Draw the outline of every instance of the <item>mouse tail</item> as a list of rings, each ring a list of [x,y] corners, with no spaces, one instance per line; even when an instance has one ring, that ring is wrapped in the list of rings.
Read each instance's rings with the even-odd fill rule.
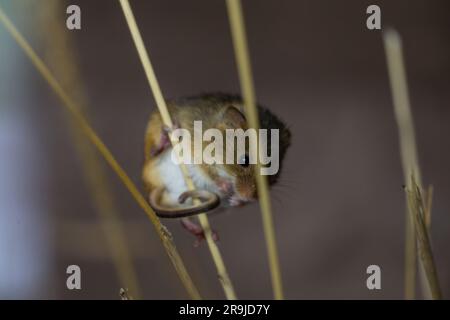
[[[185,217],[207,212],[214,209],[220,205],[220,198],[216,194],[206,190],[195,190],[183,192],[178,198],[178,202],[181,204],[185,203],[189,198],[193,199],[197,199],[201,201],[201,203],[197,205],[185,206],[179,208],[162,205],[160,201],[161,197],[165,191],[165,187],[158,187],[151,191],[149,199],[149,203],[159,218],[178,218]]]

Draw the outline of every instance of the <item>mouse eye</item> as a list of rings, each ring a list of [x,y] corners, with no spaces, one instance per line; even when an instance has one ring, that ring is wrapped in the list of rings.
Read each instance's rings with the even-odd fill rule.
[[[250,165],[250,160],[248,155],[246,154],[242,156],[241,157],[238,162],[241,166],[246,168],[247,167]]]

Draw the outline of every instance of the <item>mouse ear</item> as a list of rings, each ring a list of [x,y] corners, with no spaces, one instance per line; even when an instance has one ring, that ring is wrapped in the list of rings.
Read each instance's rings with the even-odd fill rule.
[[[228,105],[225,109],[222,115],[222,121],[229,124],[229,125],[241,127],[246,125],[246,119],[244,114],[237,107],[233,105]]]

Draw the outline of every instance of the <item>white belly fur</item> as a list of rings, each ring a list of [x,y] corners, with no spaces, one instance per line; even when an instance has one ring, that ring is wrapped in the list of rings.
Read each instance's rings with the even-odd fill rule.
[[[188,190],[186,185],[179,165],[173,162],[171,158],[172,147],[161,154],[156,164],[159,175],[163,185],[166,187],[166,191],[161,200],[162,204],[173,206],[178,205],[178,197],[184,192]],[[209,190],[219,195],[219,191],[214,183],[199,167],[201,165],[187,164],[188,170],[196,188]]]

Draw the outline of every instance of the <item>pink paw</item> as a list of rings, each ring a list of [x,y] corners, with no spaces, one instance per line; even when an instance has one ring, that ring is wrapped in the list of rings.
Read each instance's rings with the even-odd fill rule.
[[[202,241],[206,238],[205,234],[202,228],[198,225],[187,218],[182,218],[181,221],[182,226],[196,237],[194,244],[195,247],[198,247]],[[217,231],[211,230],[212,236],[212,238],[216,243],[219,239]]]

